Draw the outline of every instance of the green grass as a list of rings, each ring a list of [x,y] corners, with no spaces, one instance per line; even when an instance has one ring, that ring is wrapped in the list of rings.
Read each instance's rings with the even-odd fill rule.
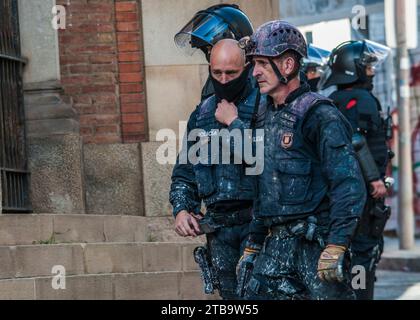
[[[55,237],[55,233],[53,233],[50,238],[46,240],[34,241],[33,244],[46,245],[50,245],[57,244]]]

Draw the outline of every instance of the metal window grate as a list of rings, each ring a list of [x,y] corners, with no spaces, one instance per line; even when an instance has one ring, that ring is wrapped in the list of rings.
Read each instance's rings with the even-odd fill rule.
[[[21,57],[17,0],[1,0],[0,3],[0,168],[2,199],[2,209],[4,213],[18,213],[31,212],[29,194],[29,173],[27,169],[27,164],[25,140],[25,130],[22,76],[24,61]]]

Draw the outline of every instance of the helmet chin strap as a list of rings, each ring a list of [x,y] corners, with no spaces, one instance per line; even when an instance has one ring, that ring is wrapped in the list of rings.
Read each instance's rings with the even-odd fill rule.
[[[289,81],[286,77],[283,76],[277,66],[274,62],[272,58],[267,59],[269,60],[270,64],[274,71],[278,79],[282,84],[287,85]]]
[[[295,72],[294,72],[287,77],[283,76],[277,66],[274,62],[272,58],[267,59],[269,60],[270,64],[274,71],[277,77],[281,84],[286,85],[290,82],[289,81],[293,79],[299,72],[299,70],[298,70]]]

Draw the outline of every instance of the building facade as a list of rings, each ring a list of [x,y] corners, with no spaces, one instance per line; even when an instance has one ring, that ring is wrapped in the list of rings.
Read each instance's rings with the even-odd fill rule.
[[[26,195],[32,207],[27,210],[36,213],[77,214],[116,214],[142,216],[171,216],[168,194],[172,164],[160,165],[156,159],[156,151],[163,142],[156,140],[160,129],[171,129],[176,133],[175,144],[181,135],[179,122],[188,120],[189,115],[198,103],[202,86],[207,78],[208,67],[203,55],[185,56],[175,45],[173,39],[176,32],[199,10],[224,1],[206,0],[124,0],[7,0],[15,12],[16,32],[9,35],[20,33],[21,52],[13,53],[20,61],[23,98],[21,105],[25,116],[21,126],[27,132],[16,136],[16,141],[26,139],[23,171],[28,170]],[[256,27],[264,22],[278,18],[278,1],[230,1],[238,4],[250,17]],[[12,212],[5,205],[11,177],[3,184],[3,212]]]

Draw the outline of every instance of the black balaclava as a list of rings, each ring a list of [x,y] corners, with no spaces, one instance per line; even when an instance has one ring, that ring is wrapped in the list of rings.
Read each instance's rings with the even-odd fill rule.
[[[216,97],[218,101],[221,101],[223,98],[229,102],[235,102],[241,95],[248,81],[249,74],[251,65],[248,65],[244,70],[239,77],[224,84],[221,83],[214,78],[210,71],[210,77],[213,84]]]
[[[372,91],[374,87],[374,81],[373,83],[374,76],[372,75],[373,76],[369,76],[365,77],[367,78],[365,82],[365,87],[367,90]]]
[[[307,81],[307,83],[308,83],[310,87],[312,92],[317,92],[318,90],[318,86],[320,79],[320,77],[316,77],[318,78],[314,78]]]
[[[374,87],[373,78],[374,80],[374,75],[370,76],[367,76],[366,74],[363,81],[360,80],[350,84],[339,85],[337,86],[339,90],[351,88],[360,89],[364,89],[370,91],[372,91]]]
[[[368,76],[366,73],[366,66],[358,63],[356,63],[357,72],[359,76],[359,78],[356,82],[354,87],[358,88],[362,88],[368,90],[368,91],[372,91],[374,86],[373,81],[373,79],[375,75]]]

